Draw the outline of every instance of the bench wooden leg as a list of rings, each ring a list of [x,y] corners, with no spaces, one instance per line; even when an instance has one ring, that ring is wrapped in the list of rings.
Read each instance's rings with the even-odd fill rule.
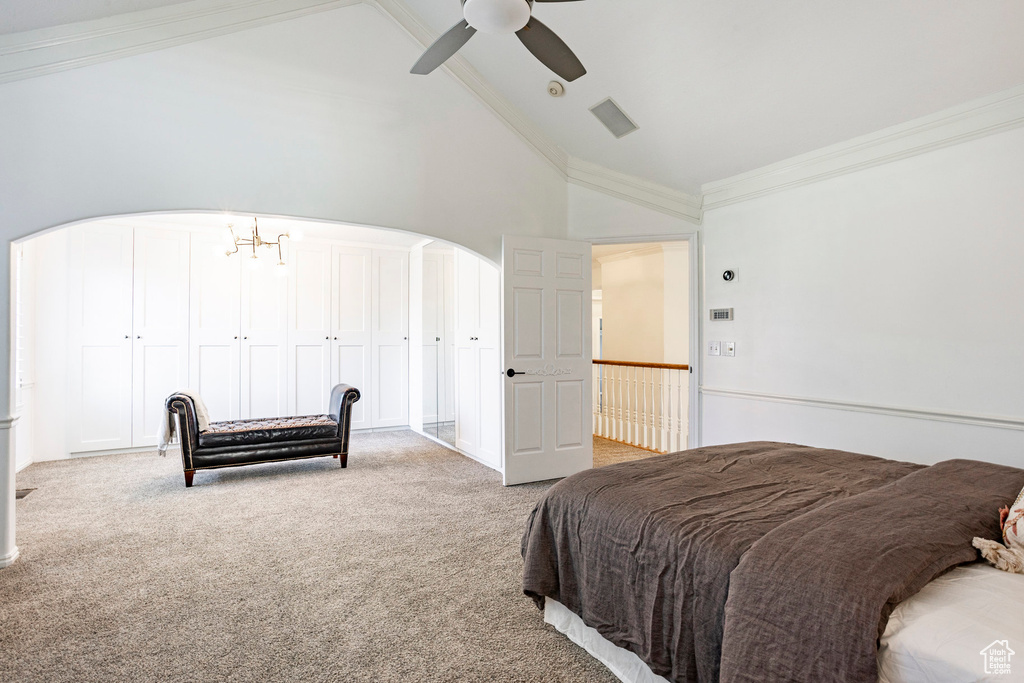
[[[184,470],[185,486],[188,487],[193,487],[193,481],[195,470]]]
[[[348,457],[347,453],[343,454],[340,454],[339,459],[341,468],[346,468],[347,466],[347,457]]]

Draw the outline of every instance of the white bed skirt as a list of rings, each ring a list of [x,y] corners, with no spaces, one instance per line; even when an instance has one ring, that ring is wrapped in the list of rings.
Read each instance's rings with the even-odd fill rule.
[[[981,562],[957,568],[932,581],[916,595],[897,606],[890,618],[879,648],[879,683],[959,683],[965,681],[992,683],[1024,680],[1024,576],[1002,572]],[[601,662],[624,683],[669,683],[666,679],[657,675],[634,653],[614,645],[567,608],[551,598],[546,598],[544,616],[546,621]],[[1004,640],[1012,651],[1011,672],[1000,674],[987,671],[983,648]]]
[[[610,642],[594,629],[586,625],[580,617],[558,602],[548,597],[545,601],[544,620],[551,625],[602,663],[624,683],[670,683],[665,678],[657,675],[635,654]]]

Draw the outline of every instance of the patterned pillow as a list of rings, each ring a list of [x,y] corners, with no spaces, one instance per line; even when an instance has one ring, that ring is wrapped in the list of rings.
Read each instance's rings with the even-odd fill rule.
[[[1000,509],[1000,525],[1002,529],[1003,544],[991,540],[975,537],[972,544],[979,550],[984,558],[998,568],[1005,571],[1024,574],[1024,490],[1022,490],[1012,506]]]

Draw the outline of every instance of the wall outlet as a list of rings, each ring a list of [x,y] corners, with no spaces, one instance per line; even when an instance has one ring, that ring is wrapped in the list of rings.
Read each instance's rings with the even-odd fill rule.
[[[728,342],[723,342],[722,353],[724,356],[733,357],[735,356],[736,347],[735,342],[727,341]]]
[[[721,342],[717,341],[712,341],[708,343],[708,356],[721,356]]]

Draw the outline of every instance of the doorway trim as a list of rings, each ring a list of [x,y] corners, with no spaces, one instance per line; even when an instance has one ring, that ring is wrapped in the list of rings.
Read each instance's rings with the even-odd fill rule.
[[[689,344],[688,364],[690,368],[687,448],[696,448],[702,446],[702,358],[704,329],[702,316],[704,296],[703,249],[698,230],[692,232],[682,233],[641,235],[601,238],[591,238],[583,240],[595,245],[632,244],[679,242],[687,241],[689,256]]]

